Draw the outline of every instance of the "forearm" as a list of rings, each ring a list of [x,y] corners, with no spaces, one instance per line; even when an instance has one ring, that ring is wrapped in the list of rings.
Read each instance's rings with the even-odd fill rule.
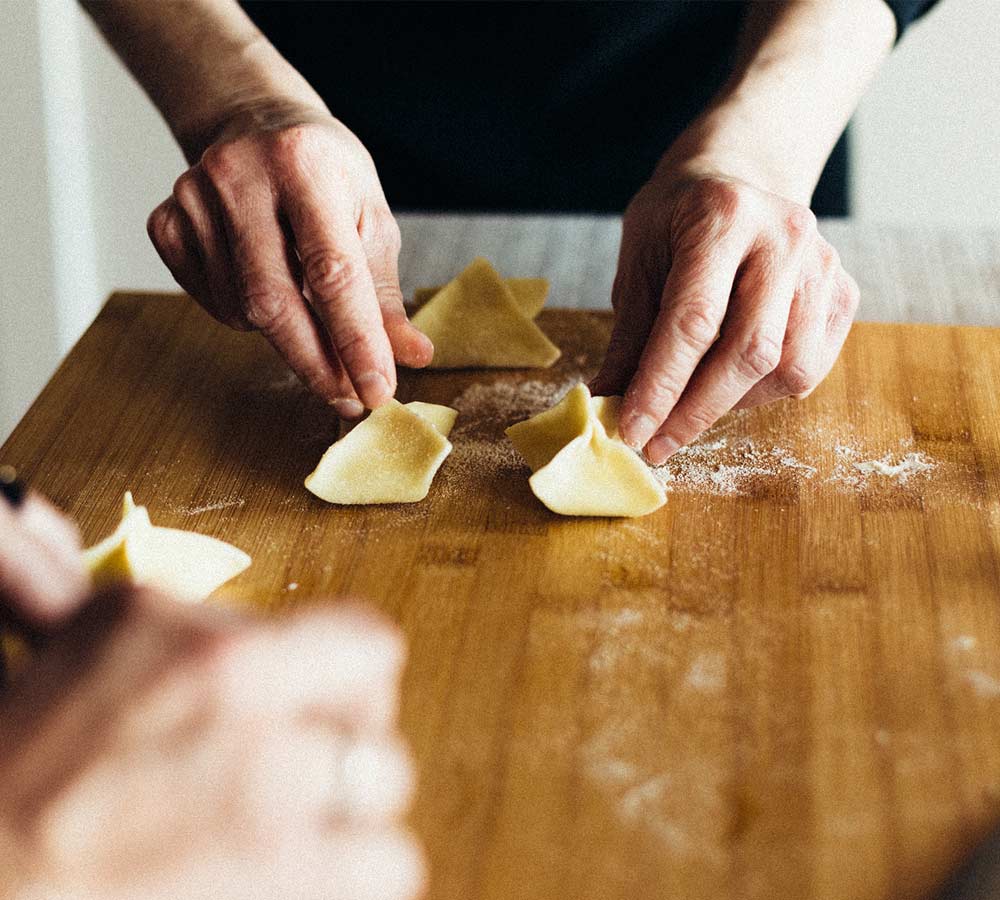
[[[804,204],[808,202],[827,158],[884,57],[889,53],[895,36],[895,21],[884,0],[836,0],[817,3],[797,2],[753,3],[747,15],[733,74],[713,102],[668,151],[658,169],[671,172],[681,162],[695,162],[727,176],[736,177]]]
[[[317,114],[327,113],[322,100],[258,30],[234,0],[80,0],[116,52],[160,110],[190,162],[194,162],[227,121],[244,114],[266,119],[271,101],[278,106],[289,101],[316,107]]]

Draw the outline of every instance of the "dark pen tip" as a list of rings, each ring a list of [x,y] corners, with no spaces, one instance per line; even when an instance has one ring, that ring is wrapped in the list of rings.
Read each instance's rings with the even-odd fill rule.
[[[4,465],[0,467],[0,493],[12,506],[17,507],[21,505],[26,494],[26,490],[22,482],[18,479],[16,470],[12,466]]]

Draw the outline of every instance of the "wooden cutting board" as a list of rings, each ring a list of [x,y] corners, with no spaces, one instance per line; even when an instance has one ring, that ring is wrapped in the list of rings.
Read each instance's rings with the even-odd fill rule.
[[[539,322],[564,351],[552,371],[405,374],[401,395],[458,407],[455,446],[424,503],[408,506],[346,509],[328,506],[305,492],[300,483],[338,432],[334,416],[302,390],[260,339],[224,330],[181,297],[116,295],[80,342],[0,453],[79,522],[89,543],[111,530],[126,488],[164,525],[191,528],[229,540],[254,555],[253,567],[221,592],[225,598],[277,611],[318,595],[363,597],[402,624],[411,644],[402,715],[422,775],[413,820],[430,853],[435,900],[674,898],[911,898],[923,896],[1000,815],[1000,330],[932,326],[858,324],[834,373],[811,398],[730,417],[668,467],[669,504],[642,520],[573,520],[554,516],[532,498],[525,470],[501,434],[504,426],[551,404],[566,386],[594,372],[610,329],[607,313],[546,311]],[[881,474],[871,462],[908,463],[910,476]]]

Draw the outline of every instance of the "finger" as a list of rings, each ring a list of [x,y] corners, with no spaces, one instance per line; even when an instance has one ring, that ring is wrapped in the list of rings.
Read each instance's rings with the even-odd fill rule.
[[[333,405],[339,415],[356,418],[363,412],[346,373],[302,294],[297,273],[291,267],[288,247],[270,189],[250,184],[235,185],[219,180],[216,185],[225,222],[239,300],[247,322],[263,334],[307,388]]]
[[[320,828],[354,829],[389,823],[400,818],[410,799],[413,783],[412,769],[401,743],[391,738],[355,739],[326,727],[310,726],[290,728],[275,727],[273,735],[257,750],[254,764],[258,769],[254,788],[255,802],[268,817],[292,825],[309,814]]]
[[[71,520],[63,515],[37,492],[30,491],[19,511],[20,524],[41,543],[48,547],[51,552],[60,558],[68,569],[75,569],[83,573],[84,569],[81,556],[82,546],[79,531]]]
[[[240,686],[247,680],[263,687],[255,698],[263,707],[285,714],[298,714],[300,718],[314,724],[359,732],[387,733],[394,724],[398,707],[398,689],[404,658],[404,646],[400,636],[380,619],[358,607],[346,606],[334,608],[313,608],[282,623],[276,632],[267,630],[256,643],[254,651],[242,653],[239,662],[227,668],[225,677],[233,678],[233,692],[246,693]]]
[[[615,319],[609,344],[600,370],[590,384],[591,393],[595,396],[621,395],[635,374],[645,345],[655,321],[657,303],[661,287],[650,285],[648,278],[637,277],[636,267],[620,262],[612,288],[612,305],[615,311]]]
[[[328,838],[331,857],[337,860],[336,878],[326,882],[330,900],[412,900],[423,895],[428,877],[422,849],[408,832],[397,830],[335,834]]]
[[[315,746],[311,758],[303,762],[301,778],[306,781],[306,774],[313,774],[313,783],[319,787],[315,799],[322,823],[327,827],[348,828],[368,827],[401,819],[409,803],[414,785],[412,766],[402,744],[394,739],[352,741],[323,728],[311,729]]]
[[[805,243],[796,224],[796,229],[781,246],[771,242],[757,249],[748,257],[738,281],[726,331],[701,366],[682,397],[654,438],[645,446],[646,457],[654,464],[661,464],[679,447],[694,439],[733,407],[752,387],[776,368],[779,362],[793,295],[798,280]]]
[[[433,343],[410,323],[406,314],[399,282],[398,265],[401,238],[398,226],[387,206],[379,206],[367,215],[363,215],[359,230],[381,311],[383,323],[398,364],[418,368],[429,364],[433,356]]]
[[[372,277],[357,229],[357,222],[342,201],[327,201],[343,193],[342,186],[313,171],[314,181],[304,182],[293,176],[285,197],[285,206],[314,308],[327,331],[357,395],[366,406],[373,409],[392,398],[396,387],[396,374],[392,350],[384,325]]]
[[[827,312],[833,292],[833,286],[829,278],[821,272],[807,277],[797,291],[792,303],[780,360],[776,369],[751,388],[737,404],[735,408],[750,408],[772,402],[790,396],[806,397],[820,380],[819,370],[826,333]]]
[[[211,303],[211,293],[201,261],[196,240],[186,217],[178,207],[175,198],[171,196],[153,210],[147,221],[147,232],[158,254],[181,288],[205,307]]]
[[[5,537],[0,543],[0,601],[18,621],[29,626],[46,627],[55,624],[71,615],[83,603],[89,588],[89,580],[78,558],[71,561],[66,548],[53,546],[63,529],[52,524],[52,516],[45,514],[41,499],[29,497],[20,513],[4,503],[0,503],[0,531]],[[28,529],[21,520],[21,512],[27,512],[35,523]],[[38,530],[46,531],[46,539],[40,540],[34,533]]]
[[[210,314],[224,324],[242,330],[249,328],[239,302],[223,217],[212,188],[199,165],[188,170],[175,182],[173,196],[176,206],[184,220],[182,231],[196,248],[204,283],[200,294],[193,295]]]
[[[833,296],[827,317],[827,324],[826,338],[823,344],[822,360],[819,371],[820,382],[827,376],[837,360],[848,336],[860,303],[860,291],[856,281],[850,274],[842,270],[836,276]]]
[[[638,369],[624,396],[621,433],[625,442],[637,449],[644,446],[668,416],[680,397],[698,364],[715,340],[726,312],[736,273],[747,246],[733,225],[728,225],[709,246],[686,248],[675,256],[663,288],[659,311],[640,359]]]
[[[849,330],[857,305],[857,286],[842,268],[838,253],[820,237],[809,253],[813,258],[809,266],[810,273],[800,286],[793,301],[786,342],[778,369],[749,391],[736,408],[748,408],[788,396],[804,399],[822,382],[835,362]]]

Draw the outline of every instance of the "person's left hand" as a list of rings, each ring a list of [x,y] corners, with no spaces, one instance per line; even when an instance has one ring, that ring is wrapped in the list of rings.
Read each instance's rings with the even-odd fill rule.
[[[639,191],[625,212],[618,269],[613,288],[614,330],[603,366],[591,385],[594,394],[625,394],[620,419],[623,439],[657,465],[702,433],[730,409],[754,406],[788,396],[806,397],[831,370],[849,330],[859,299],[858,286],[842,266],[836,250],[819,235],[813,213],[805,206],[719,173],[692,168],[656,176]]]

